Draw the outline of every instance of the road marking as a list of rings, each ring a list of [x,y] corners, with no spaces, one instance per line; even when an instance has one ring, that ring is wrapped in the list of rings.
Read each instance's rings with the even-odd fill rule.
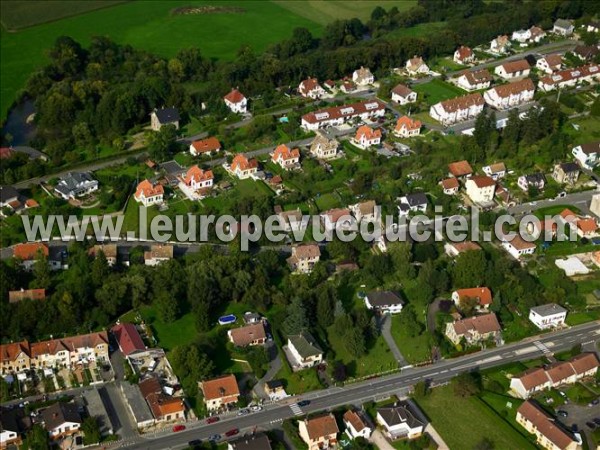
[[[545,354],[548,354],[552,352],[539,340],[538,341],[534,341],[533,344],[541,351]]]
[[[290,407],[295,416],[298,416],[303,414],[303,412],[301,408],[295,403],[291,405],[290,406]]]

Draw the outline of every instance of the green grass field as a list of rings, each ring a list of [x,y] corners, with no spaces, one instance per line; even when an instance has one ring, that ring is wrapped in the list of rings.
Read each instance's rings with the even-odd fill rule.
[[[275,3],[300,16],[320,24],[325,25],[337,19],[345,19],[358,18],[364,21],[369,19],[373,10],[376,6],[380,6],[387,10],[393,7],[397,7],[400,11],[408,9],[416,5],[416,1],[412,0],[366,0],[342,1],[330,0],[326,1],[320,0],[307,0],[303,1],[291,0],[274,0]]]
[[[404,28],[400,28],[391,32],[386,38],[389,36],[392,37],[424,37],[429,35],[446,27],[446,22],[432,22],[430,23],[425,23],[416,25],[412,27]]]
[[[46,53],[58,36],[67,35],[87,45],[94,35],[107,35],[119,43],[123,43],[167,57],[175,55],[182,48],[199,47],[204,55],[221,59],[232,59],[242,44],[247,44],[257,51],[262,51],[269,45],[290,36],[294,27],[305,27],[319,35],[323,25],[293,13],[289,10],[272,2],[262,1],[216,1],[178,0],[173,1],[143,1],[130,2],[31,27],[14,33],[2,29],[0,37],[0,51],[2,55],[0,105],[3,117],[30,74],[47,61]],[[238,7],[245,9],[244,13],[230,13],[173,15],[171,11],[178,7],[203,5]],[[36,20],[33,16],[23,20],[32,23],[53,19],[45,9],[41,13],[42,19]]]
[[[472,449],[486,437],[494,443],[494,448],[501,449],[532,449],[536,447],[492,409],[477,397],[461,398],[454,395],[453,386],[444,386],[433,390],[430,395],[418,401],[420,405],[448,446],[453,449]],[[512,414],[517,414],[513,407]]]
[[[431,359],[431,348],[430,344],[431,340],[429,333],[425,331],[421,335],[414,337],[409,336],[401,325],[399,316],[392,316],[392,335],[398,346],[402,354],[410,364],[422,362]]]
[[[465,91],[453,85],[438,79],[435,79],[427,83],[414,85],[412,89],[425,99],[428,104],[431,105],[438,103],[438,102],[466,94]]]

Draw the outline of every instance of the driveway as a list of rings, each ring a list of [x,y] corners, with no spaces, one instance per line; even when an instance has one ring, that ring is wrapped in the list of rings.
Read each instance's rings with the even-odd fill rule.
[[[391,333],[392,320],[390,315],[386,314],[380,317],[379,322],[382,335],[395,358],[398,363],[399,367],[403,367],[409,364],[408,363],[400,351]]]
[[[270,341],[267,345],[266,350],[270,360],[270,366],[268,370],[265,374],[256,384],[253,389],[254,392],[259,398],[263,399],[268,400],[269,398],[264,389],[265,383],[272,380],[282,367],[282,361],[274,341]]]
[[[380,430],[376,429],[377,430],[374,430],[369,440],[374,444],[381,450],[395,450],[394,448],[384,436]]]

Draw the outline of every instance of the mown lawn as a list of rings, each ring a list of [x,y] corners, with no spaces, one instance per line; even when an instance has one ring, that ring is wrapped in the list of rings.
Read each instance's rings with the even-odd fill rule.
[[[166,351],[170,351],[177,346],[188,344],[194,341],[198,334],[194,324],[194,319],[191,313],[185,314],[178,319],[171,323],[166,323],[160,320],[154,308],[147,306],[140,308],[140,313],[144,320],[152,326],[154,333],[159,345]]]
[[[316,368],[307,369],[297,372],[292,372],[292,371],[285,360],[281,368],[274,378],[277,379],[282,380],[286,391],[290,395],[298,395],[302,393],[323,388],[319,380]],[[285,359],[285,357],[282,350],[281,357]]]
[[[341,205],[339,198],[335,193],[324,194],[319,196],[315,199],[315,203],[321,212],[331,209],[340,207]]]
[[[406,331],[400,324],[400,316],[392,316],[392,335],[398,346],[402,354],[409,363],[413,364],[429,360],[431,356],[431,336],[426,330],[422,334],[415,337],[409,336]]]
[[[463,398],[455,396],[451,385],[436,388],[426,397],[417,401],[449,447],[453,449],[472,449],[485,438],[490,439],[496,449],[535,449],[534,445],[488,406],[478,397]],[[513,408],[512,413],[516,415],[516,409]]]
[[[1,86],[1,106],[2,118],[31,73],[47,62],[47,52],[58,36],[67,35],[87,46],[93,36],[108,36],[118,42],[167,57],[173,57],[180,49],[199,47],[204,56],[226,59],[232,59],[242,44],[248,44],[256,51],[262,51],[269,45],[290,36],[295,27],[305,27],[317,35],[322,31],[322,25],[299,15],[273,2],[261,1],[222,1],[177,0],[173,1],[142,1],[129,2],[25,29],[12,34],[2,29],[0,37],[0,49],[2,56],[2,64],[0,68]],[[236,7],[244,8],[244,13],[229,13],[174,15],[172,9],[179,7],[204,5]],[[48,15],[47,9],[42,9],[42,17]],[[35,22],[36,18],[30,17],[26,21]]]
[[[435,79],[427,83],[415,85],[411,88],[416,92],[430,105],[436,104],[441,101],[457,97],[466,94],[466,91],[448,83],[438,79]]]

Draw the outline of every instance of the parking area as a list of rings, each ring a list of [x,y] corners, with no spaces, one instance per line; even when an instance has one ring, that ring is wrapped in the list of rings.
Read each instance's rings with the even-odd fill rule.
[[[565,412],[569,415],[566,417],[557,416],[557,418],[566,428],[570,428],[574,430],[571,426],[575,425],[579,431],[587,440],[588,444],[588,448],[594,448],[591,438],[591,432],[595,429],[600,428],[600,403],[592,406],[586,405],[579,405],[571,402],[563,405],[557,408]],[[597,419],[598,424],[594,423],[594,419]]]

